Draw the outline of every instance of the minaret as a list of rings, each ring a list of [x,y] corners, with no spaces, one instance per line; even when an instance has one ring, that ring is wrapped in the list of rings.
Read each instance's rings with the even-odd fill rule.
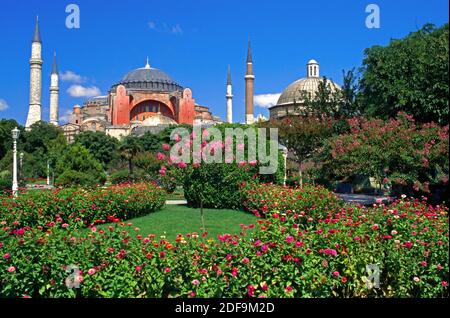
[[[233,94],[232,93],[232,88],[231,75],[230,66],[228,66],[227,86],[226,100],[227,110],[227,122],[229,123],[233,123],[232,103]]]
[[[245,79],[246,85],[245,98],[246,112],[246,116],[245,120],[246,124],[254,124],[254,80],[255,78],[253,72],[253,66],[251,48],[251,44],[250,39],[248,45],[247,64],[247,69]]]
[[[58,86],[59,78],[56,57],[56,53],[55,51],[54,58],[52,68],[51,76],[50,97],[50,123],[56,126],[58,126],[58,113],[59,93],[59,84]]]
[[[28,115],[26,124],[26,128],[29,129],[31,125],[37,122],[42,120],[41,110],[42,82],[42,66],[43,62],[42,57],[42,45],[39,28],[39,22],[37,17],[36,24],[34,34],[32,42],[32,49],[30,62],[30,98]]]

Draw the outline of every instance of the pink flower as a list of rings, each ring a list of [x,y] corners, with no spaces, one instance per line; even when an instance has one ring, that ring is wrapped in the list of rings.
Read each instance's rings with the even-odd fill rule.
[[[286,237],[286,241],[289,245],[290,244],[294,241],[294,237],[292,236],[288,236]]]
[[[303,246],[304,243],[300,241],[297,241],[295,244],[296,247],[300,247]]]
[[[201,283],[200,282],[198,279],[194,279],[192,282],[193,285],[197,285]]]
[[[164,269],[165,273],[170,273],[171,272],[171,268],[167,267]]]
[[[355,237],[354,238],[355,241],[359,241],[362,239],[358,236],[357,236]]]
[[[66,223],[64,223],[63,225],[62,223],[62,228],[67,228],[70,226]]]
[[[139,272],[142,270],[142,266],[136,266],[135,269],[138,273]]]
[[[158,153],[157,156],[157,160],[161,161],[165,159],[166,157],[164,154],[160,153]]]
[[[325,253],[327,255],[337,256],[337,252],[336,250],[327,248],[328,249],[326,249],[322,252]]]
[[[340,276],[340,273],[338,271],[334,271],[333,274],[333,276],[338,277]]]
[[[247,163],[246,161],[243,161],[239,162],[239,167],[245,167]]]
[[[269,245],[263,245],[261,248],[261,249],[263,252],[267,252],[269,247],[267,246]]]
[[[250,262],[249,258],[245,257],[244,257],[242,261],[242,263],[246,265]]]
[[[94,268],[92,268],[88,270],[88,274],[92,276],[93,275],[97,272],[96,271]]]
[[[160,171],[159,169],[159,174],[162,176],[166,176],[166,170],[162,169]]]
[[[178,164],[178,168],[183,169],[187,168],[187,164],[185,162],[181,162],[179,163]]]
[[[249,297],[254,297],[254,295],[255,287],[251,285],[250,284],[247,288],[247,292]]]
[[[238,144],[237,146],[237,150],[242,151],[245,149],[245,145],[243,144]]]
[[[235,277],[238,275],[238,269],[237,268],[233,268],[232,271],[232,276]]]
[[[379,229],[379,225],[378,224],[374,224],[372,228],[374,230],[378,230]]]
[[[254,160],[249,162],[250,166],[254,167],[257,166],[258,162],[257,160]]]
[[[410,248],[409,249],[413,247],[413,243],[409,241],[406,242],[402,245],[406,248]]]
[[[444,281],[441,282],[443,283],[441,283],[443,287],[447,287],[448,286],[448,282]]]
[[[168,144],[164,144],[163,143],[162,148],[164,151],[169,151],[170,149],[170,145]]]
[[[12,266],[8,268],[8,272],[12,273],[13,272],[17,269],[13,266]]]
[[[427,265],[427,262],[426,261],[422,261],[420,264],[424,267],[428,266]]]
[[[10,259],[10,254],[9,253],[5,253],[3,256],[3,257],[5,260]]]

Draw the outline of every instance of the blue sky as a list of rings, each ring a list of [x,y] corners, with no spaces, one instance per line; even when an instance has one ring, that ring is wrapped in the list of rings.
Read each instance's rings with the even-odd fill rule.
[[[376,45],[386,45],[391,38],[400,38],[429,22],[440,26],[448,21],[448,0],[413,1],[347,0],[338,1],[266,0],[208,0],[174,1],[132,0],[125,1],[61,0],[2,0],[0,15],[0,118],[14,118],[24,125],[27,113],[29,96],[29,68],[30,48],[36,15],[39,15],[43,45],[43,119],[48,120],[50,76],[53,52],[57,52],[60,73],[71,72],[79,76],[60,83],[60,117],[64,116],[76,104],[82,104],[88,97],[71,97],[68,91],[71,86],[78,85],[88,89],[80,93],[105,93],[130,70],[143,67],[148,55],[152,66],[163,70],[183,86],[192,88],[194,96],[199,104],[209,106],[215,115],[226,118],[225,93],[227,65],[231,64],[234,95],[234,120],[242,122],[244,118],[244,81],[247,40],[250,35],[252,41],[255,75],[255,95],[278,94],[293,81],[305,76],[305,63],[314,57],[321,65],[321,74],[341,83],[343,70],[361,66],[364,48]],[[66,5],[76,3],[81,11],[81,29],[69,29],[65,27]],[[366,29],[366,5],[376,3],[381,10],[381,29]],[[255,113],[268,114],[267,109],[255,106]]]

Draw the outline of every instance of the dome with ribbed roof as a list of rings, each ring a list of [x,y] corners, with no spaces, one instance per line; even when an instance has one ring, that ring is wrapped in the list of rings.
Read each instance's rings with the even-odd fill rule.
[[[151,68],[147,61],[147,65],[145,67],[134,70],[125,75],[121,81],[113,87],[120,85],[124,85],[127,89],[142,90],[160,92],[165,92],[182,91],[183,87],[181,86],[175,81],[167,74],[161,70],[152,67]]]
[[[307,78],[299,79],[287,87],[278,100],[277,105],[284,105],[288,104],[301,103],[303,100],[305,93],[309,94],[313,99],[318,90],[319,85],[323,78],[315,77],[309,77]],[[340,86],[332,81],[327,79],[327,84],[331,89],[335,91],[340,89]]]
[[[304,98],[305,93],[313,98],[317,92],[320,84],[324,79],[320,77],[319,68],[319,63],[313,59],[308,62],[307,67],[307,77],[298,80],[289,85],[284,91],[281,95],[275,107],[278,106],[302,103]],[[328,79],[326,79],[327,85],[331,90],[335,91],[341,89],[339,85]]]

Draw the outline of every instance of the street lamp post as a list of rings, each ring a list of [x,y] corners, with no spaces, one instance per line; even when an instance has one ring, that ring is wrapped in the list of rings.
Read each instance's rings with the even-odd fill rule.
[[[20,133],[20,131],[16,126],[16,128],[12,130],[13,146],[13,177],[12,192],[14,197],[18,197],[18,187],[17,168],[17,141],[19,137]]]
[[[47,160],[47,185],[50,186],[50,168],[51,160]]]
[[[19,156],[20,159],[19,164],[19,180],[23,180],[23,175],[24,177],[23,170],[23,162],[24,154],[22,151]]]

